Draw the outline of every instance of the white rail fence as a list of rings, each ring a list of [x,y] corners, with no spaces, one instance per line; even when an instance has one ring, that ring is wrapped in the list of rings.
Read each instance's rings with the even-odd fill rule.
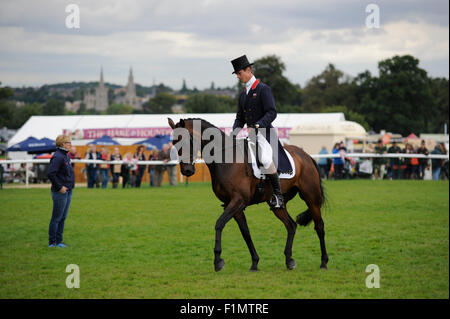
[[[349,153],[344,156],[347,158],[397,158],[401,159],[406,158],[415,158],[438,159],[449,159],[449,154],[443,155],[431,154],[427,155],[421,154],[399,153],[380,154],[370,153]],[[180,162],[174,160],[166,162],[158,160],[154,161],[126,161],[122,160],[118,161],[93,160],[83,159],[71,159],[72,163],[99,164],[121,164],[144,165],[176,165]],[[35,164],[48,164],[51,159],[16,159],[14,160],[0,160],[0,164],[25,164],[26,166],[25,171],[26,175],[25,179],[27,188],[29,185],[29,173],[30,165]],[[339,154],[312,154],[311,157],[315,159],[324,158],[338,158],[342,156]],[[201,163],[205,161],[201,159],[199,159],[194,162]]]

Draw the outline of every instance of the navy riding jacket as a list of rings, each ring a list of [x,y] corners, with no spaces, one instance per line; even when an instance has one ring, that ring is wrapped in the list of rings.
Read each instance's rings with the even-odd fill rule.
[[[56,151],[52,156],[48,170],[48,177],[52,184],[51,191],[57,192],[64,186],[70,190],[75,187],[75,182],[74,171],[67,151],[58,147]]]
[[[270,87],[256,80],[247,95],[245,90],[240,94],[239,99],[238,110],[236,115],[236,119],[233,126],[233,130],[237,128],[242,128],[246,123],[248,127],[252,127],[258,123],[260,128],[273,128],[271,123],[275,120],[277,113],[273,96]]]

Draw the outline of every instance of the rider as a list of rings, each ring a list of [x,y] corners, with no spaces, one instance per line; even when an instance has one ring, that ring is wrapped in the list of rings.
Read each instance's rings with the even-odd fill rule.
[[[248,128],[263,129],[267,129],[273,133],[273,127],[271,124],[277,115],[274,99],[270,87],[262,83],[253,75],[251,66],[254,63],[249,63],[246,54],[231,61],[235,73],[240,81],[245,84],[245,90],[240,94],[237,114],[233,127],[233,133],[237,135],[246,123]],[[269,203],[271,207],[278,208],[283,207],[283,198],[278,173],[273,161],[273,151],[268,140],[271,136],[264,136],[258,131],[257,139],[260,151],[259,159],[266,171],[266,175],[272,185],[273,195]]]

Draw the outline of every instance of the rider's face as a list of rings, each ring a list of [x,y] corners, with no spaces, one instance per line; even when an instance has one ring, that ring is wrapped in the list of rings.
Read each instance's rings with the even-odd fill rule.
[[[236,74],[239,80],[243,83],[247,83],[252,77],[253,76],[252,71],[250,67],[248,67],[245,69],[239,70]]]

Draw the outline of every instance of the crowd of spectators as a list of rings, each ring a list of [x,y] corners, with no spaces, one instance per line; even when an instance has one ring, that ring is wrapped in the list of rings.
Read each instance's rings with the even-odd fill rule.
[[[381,179],[415,179],[430,180],[449,179],[449,163],[448,159],[433,159],[413,157],[393,157],[389,158],[385,157],[362,158],[358,159],[347,157],[347,149],[342,141],[341,142],[334,145],[331,153],[340,155],[333,158],[320,157],[317,161],[321,178],[326,179],[348,179],[358,177],[362,178]],[[441,155],[446,155],[448,152],[444,143],[437,143],[431,152],[426,148],[424,139],[422,140],[419,147],[415,148],[409,143],[405,143],[403,150],[394,140],[388,148],[380,139],[373,148],[373,153],[378,154],[398,154],[402,153],[411,154],[421,154],[426,155],[430,154]],[[329,154],[325,146],[324,145],[318,155]]]
[[[150,178],[149,187],[160,187],[162,183],[164,172],[167,171],[170,185],[177,185],[177,165],[171,163],[164,165],[154,165],[138,164],[138,161],[154,161],[158,160],[166,163],[170,161],[172,153],[175,149],[170,141],[168,144],[164,144],[161,150],[153,149],[147,159],[144,152],[146,148],[142,145],[138,146],[135,153],[129,152],[121,155],[118,147],[114,148],[112,155],[107,148],[103,147],[98,152],[97,146],[93,144],[89,145],[89,148],[85,155],[84,159],[92,160],[94,159],[107,161],[122,160],[123,164],[95,163],[85,163],[86,167],[82,171],[86,174],[87,184],[88,188],[107,188],[109,180],[112,182],[112,187],[116,189],[120,185],[124,188],[131,187],[140,188],[146,171],[148,172]],[[72,159],[79,159],[82,157],[74,150],[68,153]]]

